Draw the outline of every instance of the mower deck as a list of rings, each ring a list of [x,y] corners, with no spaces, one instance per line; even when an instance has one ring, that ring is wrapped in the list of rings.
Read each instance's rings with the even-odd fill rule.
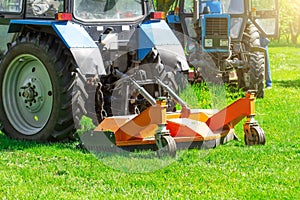
[[[95,145],[102,143],[101,146],[109,146],[114,145],[121,148],[144,146],[151,146],[156,145],[158,150],[163,149],[168,152],[174,157],[177,147],[190,147],[197,146],[201,148],[211,148],[224,143],[234,138],[234,126],[244,118],[247,119],[244,125],[245,137],[245,141],[247,145],[260,144],[264,144],[265,140],[263,131],[254,120],[254,94],[248,92],[245,98],[241,98],[220,111],[201,109],[197,109],[191,110],[184,106],[180,112],[166,112],[166,103],[164,99],[157,100],[156,104],[149,107],[138,115],[120,116],[105,118],[92,133],[93,137],[90,137],[89,141],[86,140],[85,144],[91,143],[91,139]],[[104,145],[102,136],[108,137],[108,144]],[[102,138],[97,142],[97,136]]]

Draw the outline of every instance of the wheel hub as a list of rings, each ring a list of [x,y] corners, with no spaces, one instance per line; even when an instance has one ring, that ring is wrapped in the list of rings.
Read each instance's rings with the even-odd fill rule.
[[[19,92],[19,97],[22,98],[22,102],[24,103],[26,109],[30,112],[35,112],[39,111],[42,107],[44,102],[43,99],[41,91],[41,84],[39,84],[39,82],[37,78],[31,78],[24,86],[20,87]]]

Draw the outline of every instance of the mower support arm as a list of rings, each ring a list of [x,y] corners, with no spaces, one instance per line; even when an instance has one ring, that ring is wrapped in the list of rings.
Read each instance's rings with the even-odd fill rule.
[[[152,106],[156,105],[156,100],[142,87],[135,81],[131,78],[130,79],[131,83],[133,84],[134,88],[138,90],[138,91]]]
[[[156,79],[157,83],[165,89],[173,99],[174,100],[181,106],[185,108],[188,108],[189,107],[187,103],[182,100],[170,87],[163,83],[160,79],[156,77]]]
[[[254,93],[248,92],[245,98],[242,98],[234,102],[225,108],[210,117],[206,122],[206,123],[212,131],[217,131],[222,129],[226,127],[226,126],[233,127],[238,123],[245,117],[253,119],[255,115],[255,100]]]

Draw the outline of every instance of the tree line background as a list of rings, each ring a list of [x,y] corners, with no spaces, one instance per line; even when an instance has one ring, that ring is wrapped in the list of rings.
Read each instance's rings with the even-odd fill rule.
[[[279,40],[284,40],[287,42],[285,43],[290,43],[297,44],[300,33],[300,1],[298,0],[279,0],[279,13],[280,35]]]

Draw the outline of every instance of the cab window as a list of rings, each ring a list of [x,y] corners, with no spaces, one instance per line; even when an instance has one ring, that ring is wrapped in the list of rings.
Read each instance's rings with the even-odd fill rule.
[[[0,0],[0,12],[9,13],[17,13],[21,12],[22,8],[22,0]]]
[[[143,13],[141,1],[137,0],[104,0],[74,0],[74,13],[76,18],[83,21],[114,20],[132,20],[142,17]]]
[[[64,11],[63,10],[63,0],[27,0],[26,7],[26,17],[39,17],[50,18],[54,18],[56,13]]]
[[[194,7],[193,0],[185,0],[184,3],[184,13],[193,13]]]

